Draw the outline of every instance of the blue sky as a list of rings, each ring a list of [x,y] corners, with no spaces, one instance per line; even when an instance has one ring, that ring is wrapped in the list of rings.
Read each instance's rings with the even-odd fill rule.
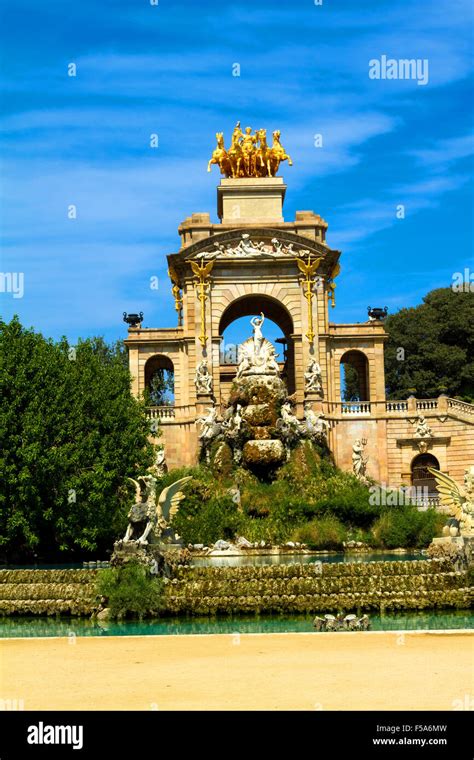
[[[295,164],[280,171],[288,186],[284,216],[291,221],[296,210],[313,209],[329,222],[328,243],[342,252],[336,307],[330,317],[337,322],[364,321],[368,305],[388,306],[391,311],[418,303],[429,289],[450,285],[453,273],[474,266],[472,251],[472,31],[471,0],[324,0],[320,7],[313,0],[221,2],[162,0],[154,7],[146,0],[50,0],[46,2],[1,2],[2,170],[0,217],[2,232],[1,272],[25,272],[24,298],[0,292],[0,312],[5,319],[17,312],[23,323],[53,337],[101,334],[110,340],[126,336],[121,312],[144,310],[146,326],[173,326],[176,322],[166,271],[166,254],[178,250],[177,225],[192,212],[209,211],[216,222],[217,167],[209,175],[205,168],[215,144],[214,132],[223,130],[228,143],[234,123],[282,130],[282,141]],[[369,61],[384,54],[392,58],[417,58],[429,61],[429,82],[423,86],[412,80],[373,80],[368,77]],[[77,205],[77,220],[67,219],[68,205]],[[148,146],[151,133],[159,135],[159,149]],[[159,277],[159,291],[149,290],[151,276]],[[77,65],[76,78],[66,75],[69,62]],[[323,148],[314,147],[314,134],[323,134]],[[405,205],[405,219],[396,219],[397,205]],[[240,78],[232,75],[234,63],[240,63]]]

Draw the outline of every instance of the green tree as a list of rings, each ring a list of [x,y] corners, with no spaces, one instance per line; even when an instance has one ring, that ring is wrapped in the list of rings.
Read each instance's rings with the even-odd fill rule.
[[[145,391],[145,401],[147,405],[171,405],[174,397],[174,373],[170,370],[162,368],[158,368],[152,375],[150,380],[149,387]]]
[[[344,363],[343,401],[360,401],[360,385],[359,376],[356,368],[348,363]]]
[[[81,340],[73,348],[64,338],[56,343],[31,330],[24,329],[16,317],[10,323],[0,322],[0,469],[2,473],[0,488],[0,552],[7,559],[26,559],[34,554],[41,558],[74,557],[111,548],[112,542],[123,528],[130,499],[125,478],[136,475],[152,462],[152,448],[147,439],[148,431],[142,404],[132,397],[126,353],[122,345],[109,346],[100,338]]]
[[[474,292],[456,292],[449,288],[432,290],[424,298],[422,304],[412,308],[405,308],[387,318],[385,324],[389,337],[385,349],[385,366],[387,391],[390,398],[406,398],[414,391],[418,398],[432,398],[444,393],[474,401]]]

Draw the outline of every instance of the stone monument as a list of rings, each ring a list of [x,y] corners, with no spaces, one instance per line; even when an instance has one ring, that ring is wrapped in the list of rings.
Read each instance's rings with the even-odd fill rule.
[[[225,445],[230,450],[232,460],[237,466],[241,464],[263,478],[269,478],[289,457],[291,450],[300,440],[305,439],[321,443],[325,440],[328,426],[322,414],[314,412],[309,401],[305,403],[304,420],[300,421],[294,413],[293,402],[281,377],[274,345],[262,334],[266,315],[262,312],[250,320],[253,335],[241,344],[240,359],[227,406],[220,420],[216,406],[208,407],[208,414],[199,420],[201,427],[199,438],[207,463],[211,461],[211,449],[215,443],[220,442],[215,456],[222,458]]]
[[[172,532],[169,526],[172,519],[178,511],[180,503],[186,497],[181,488],[193,478],[189,477],[181,478],[162,490],[158,498],[156,493],[157,479],[151,474],[141,476],[136,480],[128,478],[135,486],[135,501],[128,514],[128,525],[123,539],[115,542],[111,562],[112,566],[122,565],[132,561],[138,561],[156,572],[164,565],[166,550],[173,540]]]

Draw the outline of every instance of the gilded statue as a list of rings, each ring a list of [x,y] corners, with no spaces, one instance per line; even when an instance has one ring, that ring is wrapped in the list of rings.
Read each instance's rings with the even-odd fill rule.
[[[246,127],[244,133],[241,128],[240,122],[237,122],[232,134],[230,149],[226,149],[224,143],[224,137],[222,132],[216,133],[217,146],[213,152],[212,156],[208,163],[208,169],[209,173],[213,164],[218,165],[222,175],[233,178],[250,177],[271,177],[275,176],[282,161],[288,161],[290,167],[293,163],[291,157],[287,154],[280,141],[281,131],[276,129],[273,133],[273,143],[271,147],[267,144],[266,130],[262,129],[252,132],[252,127]]]

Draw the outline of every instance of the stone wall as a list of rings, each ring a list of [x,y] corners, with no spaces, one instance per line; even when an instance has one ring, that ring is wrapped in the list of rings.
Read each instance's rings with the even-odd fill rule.
[[[181,568],[167,590],[168,610],[177,614],[189,613],[197,615],[220,613],[305,613],[359,610],[409,610],[450,607],[469,608],[473,600],[473,589],[468,587],[467,573],[453,571],[444,562],[427,560],[414,562],[324,563],[321,568],[314,564],[232,568]]]
[[[89,570],[0,570],[0,615],[24,614],[45,615],[65,614],[70,615],[90,615],[95,602],[94,584],[97,571]]]
[[[372,403],[372,415],[342,418],[328,413],[332,426],[329,443],[337,464],[342,470],[352,471],[352,445],[357,438],[364,438],[368,441],[364,452],[369,458],[367,469],[367,474],[376,481],[395,487],[411,484],[411,465],[414,458],[419,455],[418,440],[414,437],[415,427],[411,420],[416,418],[419,411],[407,412],[391,417]],[[439,460],[440,470],[462,483],[465,468],[471,465],[474,449],[474,427],[473,420],[456,419],[454,416],[442,414],[439,409],[434,408],[423,413],[434,437],[428,441],[428,452]],[[435,405],[439,400],[432,400]]]
[[[308,613],[359,610],[414,610],[434,608],[469,608],[474,600],[474,589],[468,586],[467,572],[453,572],[451,565],[439,560],[359,563],[329,563],[300,565],[252,566],[240,568],[179,568],[176,576],[166,587],[166,614],[192,614],[190,615],[265,613]],[[94,586],[96,570],[2,570],[0,574],[0,615],[24,614],[47,615],[61,614],[74,615],[91,615],[95,602]]]

